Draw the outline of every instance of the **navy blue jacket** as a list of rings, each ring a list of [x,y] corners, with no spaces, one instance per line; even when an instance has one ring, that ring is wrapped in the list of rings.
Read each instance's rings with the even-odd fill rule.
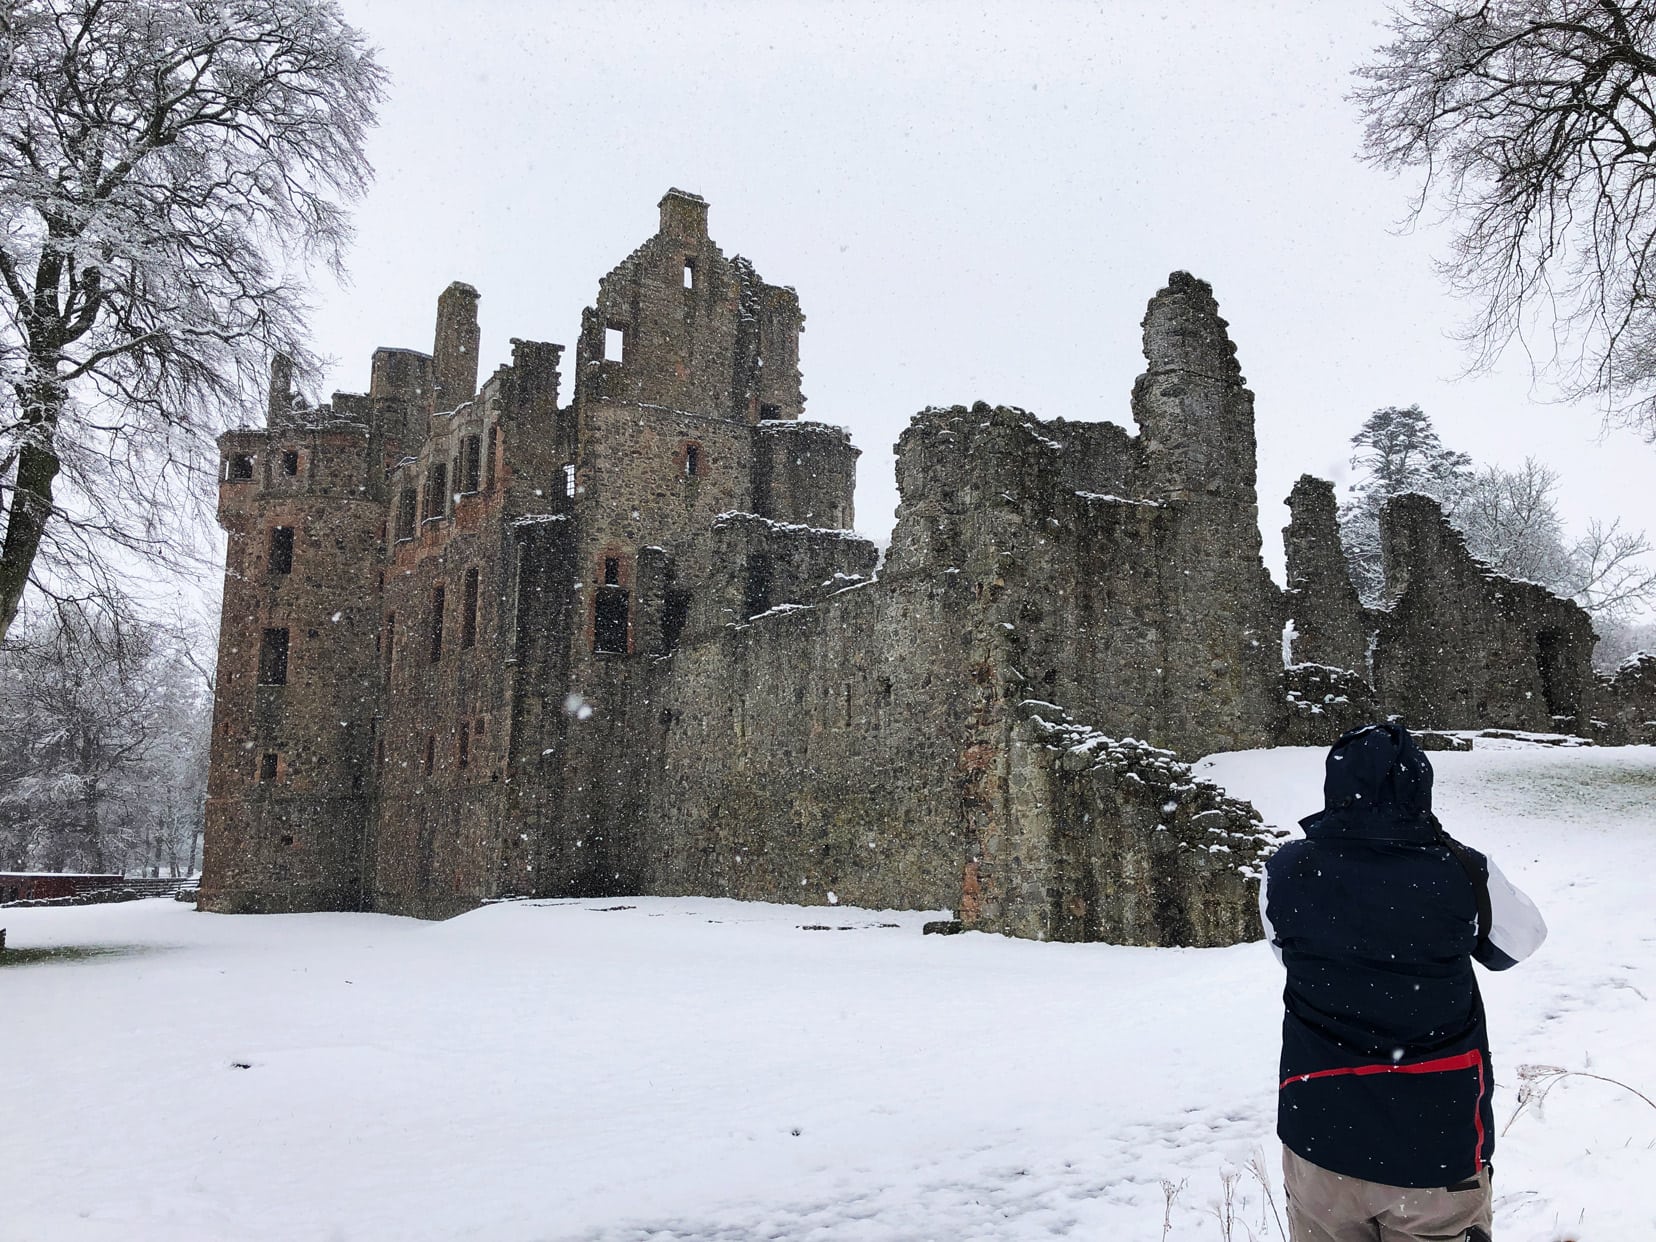
[[[1287,970],[1277,1132],[1285,1145],[1308,1161],[1336,1173],[1395,1186],[1441,1188],[1473,1178],[1490,1159],[1494,1145],[1488,1037],[1472,960],[1496,970],[1510,967],[1538,947],[1546,932],[1538,912],[1481,853],[1450,843],[1431,811],[1432,766],[1400,725],[1389,723],[1351,731],[1338,740],[1327,759],[1324,810],[1302,821],[1306,839],[1285,844],[1269,861],[1260,900],[1267,934]],[[1481,888],[1488,892],[1489,926],[1480,926]]]

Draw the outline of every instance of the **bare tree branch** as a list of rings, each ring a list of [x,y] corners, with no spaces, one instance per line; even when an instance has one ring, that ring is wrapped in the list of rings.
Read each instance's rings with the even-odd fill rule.
[[[305,297],[284,265],[320,262],[338,271],[351,234],[345,205],[363,193],[371,175],[364,148],[386,81],[361,33],[343,22],[336,0],[130,0],[15,0],[0,6],[0,149],[15,153],[0,162],[0,638],[14,621],[25,589],[50,579],[71,594],[100,575],[94,564],[114,547],[167,557],[174,509],[198,502],[213,474],[213,436],[243,410],[257,407],[270,354],[283,349],[303,372],[314,360],[302,349]]]
[[[1408,219],[1439,211],[1456,229],[1441,269],[1451,288],[1476,307],[1463,332],[1477,366],[1488,366],[1516,339],[1529,351],[1538,333],[1552,338],[1534,365],[1551,373],[1562,397],[1596,399],[1608,418],[1635,426],[1656,441],[1656,7],[1638,0],[1408,0],[1395,11],[1389,42],[1357,73],[1362,83],[1353,94],[1365,117],[1364,158],[1380,168],[1423,175]]]

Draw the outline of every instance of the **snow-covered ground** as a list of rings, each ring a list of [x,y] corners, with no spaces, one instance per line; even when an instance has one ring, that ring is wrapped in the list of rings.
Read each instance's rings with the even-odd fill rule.
[[[694,899],[507,903],[440,924],[377,916],[217,917],[159,899],[115,906],[0,910],[12,946],[121,946],[125,953],[0,967],[0,1238],[7,1242],[477,1239],[618,1242],[905,1239],[1162,1239],[1168,1189],[1173,1189],[1168,1238],[1219,1239],[1218,1203],[1231,1181],[1237,1239],[1279,1236],[1249,1161],[1259,1154],[1275,1191],[1274,1097],[1280,970],[1262,946],[1177,951],[1038,944],[980,935],[921,937],[924,916]],[[1656,1099],[1650,1047],[1656,1034],[1656,750],[1562,750],[1483,740],[1472,754],[1436,754],[1439,812],[1453,833],[1492,853],[1547,914],[1553,936],[1533,961],[1486,979],[1502,1125],[1515,1109],[1518,1065],[1538,1062],[1623,1080]],[[1656,1111],[1615,1085],[1570,1077],[1514,1121],[1496,1152],[1497,1234],[1503,1242],[1656,1240]],[[1284,827],[1319,804],[1321,751],[1280,750],[1213,757],[1200,767]]]

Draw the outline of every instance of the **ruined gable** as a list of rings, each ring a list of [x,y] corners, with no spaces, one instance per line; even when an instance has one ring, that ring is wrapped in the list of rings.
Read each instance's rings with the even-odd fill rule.
[[[1374,684],[1384,707],[1415,727],[1474,729],[1493,724],[1540,731],[1572,731],[1585,726],[1593,685],[1590,658],[1594,637],[1586,612],[1537,585],[1504,578],[1473,559],[1432,498],[1413,494],[1390,498],[1381,513],[1381,536],[1387,598],[1374,655]]]
[[[744,421],[799,419],[803,410],[797,339],[805,321],[794,291],[765,283],[746,259],[727,257],[708,235],[708,204],[698,196],[674,189],[661,199],[659,231],[601,280],[596,303],[584,312],[577,350],[577,399],[647,403],[683,413]]]

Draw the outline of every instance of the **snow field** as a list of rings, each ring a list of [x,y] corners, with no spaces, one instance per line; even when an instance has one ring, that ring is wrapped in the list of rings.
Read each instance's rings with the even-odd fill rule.
[[[755,905],[704,899],[510,902],[439,924],[369,915],[210,917],[173,902],[0,911],[11,945],[122,945],[131,953],[0,969],[0,1238],[7,1242],[439,1239],[612,1242],[1094,1238],[1161,1239],[1167,1182],[1176,1186],[1168,1238],[1216,1239],[1223,1177],[1235,1174],[1236,1238],[1278,1236],[1257,1182],[1240,1167],[1260,1152],[1275,1181],[1274,1104],[1280,969],[1261,945],[1187,951],[1037,944],[981,935],[921,937],[927,914]],[[1656,750],[1561,750],[1481,740],[1472,754],[1436,754],[1439,813],[1453,833],[1492,854],[1543,909],[1553,934],[1535,959],[1504,975],[1482,975],[1493,1035],[1499,1125],[1513,1113],[1519,1063],[1544,1063],[1616,1077],[1656,1097],[1648,1060],[1656,970],[1656,924],[1648,917],[1656,859]],[[1502,1242],[1656,1238],[1656,1111],[1612,1085],[1569,1077],[1521,1114],[1497,1149],[1497,1227]],[[1320,804],[1321,751],[1279,750],[1212,757],[1198,768],[1285,827]]]

